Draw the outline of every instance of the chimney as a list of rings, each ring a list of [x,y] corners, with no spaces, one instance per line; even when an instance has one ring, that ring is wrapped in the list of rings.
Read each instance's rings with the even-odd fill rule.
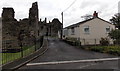
[[[98,17],[98,13],[95,11],[94,10],[93,17],[93,18],[97,18]]]

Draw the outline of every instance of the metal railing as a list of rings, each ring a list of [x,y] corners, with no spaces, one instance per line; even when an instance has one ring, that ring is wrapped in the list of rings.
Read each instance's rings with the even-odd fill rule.
[[[43,43],[43,39],[44,37],[43,36],[37,39],[24,39],[20,45],[20,42],[17,40],[6,40],[2,41],[2,52],[0,52],[0,53],[2,56],[2,61],[0,61],[0,64],[4,65],[5,64],[9,63],[17,59],[25,57],[29,55],[39,49],[40,49]],[[36,41],[33,41],[34,40]]]

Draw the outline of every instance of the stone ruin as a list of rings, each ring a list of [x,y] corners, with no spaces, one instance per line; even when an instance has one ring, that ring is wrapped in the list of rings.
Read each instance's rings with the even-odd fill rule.
[[[11,7],[3,8],[2,15],[2,31],[3,31],[2,33],[3,47],[9,48],[19,46],[19,40],[22,40],[22,44],[25,45],[31,45],[35,42],[33,41],[37,41],[37,39],[38,39],[42,36],[48,35],[51,36],[56,36],[58,35],[58,31],[61,30],[63,25],[60,22],[57,18],[53,19],[52,22],[47,23],[47,19],[46,17],[44,21],[40,21],[42,20],[39,21],[39,14],[38,4],[39,3],[35,2],[31,5],[33,6],[29,9],[29,17],[18,21],[14,18],[15,14],[15,12],[13,8]],[[3,45],[6,44],[5,46]]]
[[[35,3],[33,3],[31,8],[29,10],[29,24],[31,25],[30,29],[31,27],[31,31],[33,31],[36,38],[39,36],[39,32],[38,34],[39,30],[38,24],[39,20],[38,14],[39,16],[38,9],[38,5],[36,1]]]

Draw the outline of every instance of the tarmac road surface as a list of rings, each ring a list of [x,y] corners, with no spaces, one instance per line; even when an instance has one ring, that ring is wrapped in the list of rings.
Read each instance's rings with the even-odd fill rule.
[[[25,65],[18,69],[119,69],[120,67],[119,68],[119,63],[120,61],[116,60],[108,61],[104,61],[96,62],[97,61],[90,62],[92,61],[86,62],[72,62],[70,61],[86,60],[102,59],[113,58],[117,58],[119,57],[107,54],[99,53],[91,51],[84,50],[79,48],[75,48],[75,46],[70,46],[72,45],[66,44],[66,43],[55,38],[47,38],[49,39],[48,48],[47,52],[41,56],[37,58],[29,63]],[[68,61],[68,63],[63,63],[66,61]],[[44,64],[44,63],[48,63],[49,64]],[[59,62],[57,63],[56,63],[54,62]],[[60,62],[62,63],[58,63]],[[38,64],[35,64],[36,63]]]

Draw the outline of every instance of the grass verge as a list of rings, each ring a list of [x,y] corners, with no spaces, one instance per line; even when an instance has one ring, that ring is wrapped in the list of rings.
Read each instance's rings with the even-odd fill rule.
[[[9,62],[13,61],[17,59],[22,58],[22,52],[19,52],[15,53],[0,53],[2,56],[2,61],[0,61],[0,64],[5,64]],[[23,55],[24,57],[34,52],[35,50],[35,46],[30,46],[32,47],[23,47]]]

